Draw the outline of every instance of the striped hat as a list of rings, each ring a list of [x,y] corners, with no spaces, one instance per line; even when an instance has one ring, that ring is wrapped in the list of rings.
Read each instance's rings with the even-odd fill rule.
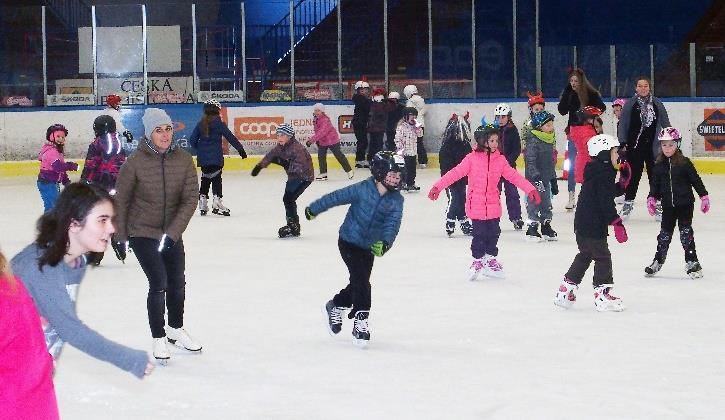
[[[277,127],[276,132],[278,134],[283,134],[288,136],[292,138],[293,137],[295,136],[295,131],[293,127],[289,124],[285,123],[282,123]]]

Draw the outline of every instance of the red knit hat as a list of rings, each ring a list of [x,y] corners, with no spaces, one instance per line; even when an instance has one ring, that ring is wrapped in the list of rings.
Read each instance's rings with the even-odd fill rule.
[[[543,96],[543,92],[539,92],[538,94],[534,95],[531,94],[531,92],[527,92],[528,98],[528,106],[531,107],[535,104],[540,104],[545,105],[545,100]]]

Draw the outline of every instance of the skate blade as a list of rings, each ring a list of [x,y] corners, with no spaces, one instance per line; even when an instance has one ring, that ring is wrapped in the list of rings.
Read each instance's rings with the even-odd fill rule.
[[[701,270],[696,272],[688,273],[688,276],[692,279],[698,279],[703,277],[704,276]]]
[[[156,363],[161,366],[167,366],[170,358],[161,358],[155,357]]]
[[[178,340],[174,340],[170,339],[167,338],[167,341],[171,344],[178,348],[194,353],[201,353],[203,347],[201,347],[197,349],[190,349],[185,347],[179,343],[178,344]]]
[[[558,237],[554,236],[543,236],[543,240],[549,242],[558,241]]]
[[[482,275],[483,279],[502,280],[506,279],[505,274],[493,274],[483,273]]]
[[[648,278],[650,278],[654,277],[656,273],[649,273],[645,272],[644,276]]]
[[[542,238],[529,236],[527,235],[525,239],[527,241],[525,242],[535,243],[539,243],[544,241],[544,239]]]
[[[573,305],[573,303],[570,303],[562,302],[559,300],[555,298],[553,302],[556,307],[569,310]]]
[[[621,312],[625,309],[623,305],[621,304],[616,304],[618,305],[613,305],[599,306],[595,305],[596,310],[599,312]]]
[[[358,348],[361,349],[365,349],[368,347],[369,341],[370,340],[368,340],[353,338],[352,341],[353,345]]]
[[[476,281],[480,278],[481,274],[482,273],[478,272],[476,273],[469,273],[468,278],[469,281],[474,282]]]

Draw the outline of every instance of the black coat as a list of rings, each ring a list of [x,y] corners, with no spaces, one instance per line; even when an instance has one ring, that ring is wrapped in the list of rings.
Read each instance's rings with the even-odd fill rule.
[[[387,102],[388,109],[387,128],[386,130],[389,132],[394,132],[396,129],[398,123],[402,117],[403,111],[405,109],[405,105],[396,100],[392,100],[388,99]]]
[[[662,201],[662,207],[672,207],[692,204],[695,200],[692,190],[694,188],[700,197],[708,195],[704,185],[692,162],[688,158],[683,156],[685,162],[678,165],[673,165],[671,159],[663,156],[661,160],[655,164],[653,172],[653,178],[650,184],[650,196]]]
[[[609,151],[604,151],[587,164],[584,170],[584,180],[576,207],[574,227],[576,233],[585,237],[599,239],[606,238],[608,234],[608,226],[619,217],[617,213],[614,201],[615,196],[623,195],[624,191],[615,182],[616,172],[610,160]]]
[[[448,141],[444,141],[439,151],[439,161],[441,176],[445,174],[460,163],[465,157],[467,155],[472,152],[472,147],[468,141],[454,140],[450,140]],[[456,182],[467,186],[467,177],[463,177],[462,179]]]
[[[506,158],[510,165],[515,168],[516,166],[516,161],[521,153],[521,141],[518,130],[513,122],[509,122],[501,131],[501,137],[500,146],[501,152]]]
[[[576,112],[582,107],[580,103],[579,98],[575,91],[572,89],[570,84],[568,84],[562,93],[560,101],[558,105],[558,110],[561,115],[568,115],[567,132],[568,134],[568,127],[577,123],[578,119]],[[596,107],[603,111],[606,111],[606,106],[602,100],[600,94],[594,91],[589,91],[589,105]]]
[[[352,122],[354,126],[359,127],[367,127],[368,120],[369,116],[371,103],[371,99],[364,95],[356,93],[352,96],[352,100],[354,104],[354,113]]]

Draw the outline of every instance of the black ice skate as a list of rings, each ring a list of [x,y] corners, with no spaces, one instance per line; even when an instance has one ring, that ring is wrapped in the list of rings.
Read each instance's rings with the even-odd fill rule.
[[[327,319],[328,332],[332,335],[338,334],[341,331],[343,322],[342,319],[344,312],[349,308],[339,307],[335,306],[332,300],[331,300],[326,303],[323,309],[323,311]]]
[[[353,344],[358,347],[363,348],[367,347],[370,339],[370,332],[368,327],[368,323],[369,311],[358,311],[355,316],[354,321],[354,327],[352,332],[353,338]]]
[[[473,228],[472,224],[470,220],[466,219],[460,223],[460,228],[463,234],[468,236],[472,236],[473,234]]]
[[[550,220],[546,220],[542,223],[541,228],[541,234],[543,238],[547,241],[556,241],[557,239],[557,234],[553,229],[551,226],[551,222]]]
[[[689,277],[693,279],[697,278],[701,278],[703,277],[702,268],[698,261],[690,261],[686,262],[686,271]]]
[[[646,278],[647,277],[651,277],[655,275],[660,270],[663,265],[664,264],[660,263],[657,259],[654,259],[652,263],[644,269]]]
[[[522,229],[524,225],[524,221],[520,218],[512,221],[514,229],[517,231],[523,230]]]
[[[447,219],[446,221],[445,228],[447,234],[450,238],[452,236],[455,230],[455,220]]]
[[[541,235],[538,231],[538,222],[531,222],[528,226],[528,228],[526,232],[526,240],[530,242],[539,242],[543,240],[542,236]]]
[[[299,219],[291,217],[287,219],[287,225],[281,227],[278,231],[279,238],[286,238],[299,237],[301,233],[301,227],[299,223]]]

